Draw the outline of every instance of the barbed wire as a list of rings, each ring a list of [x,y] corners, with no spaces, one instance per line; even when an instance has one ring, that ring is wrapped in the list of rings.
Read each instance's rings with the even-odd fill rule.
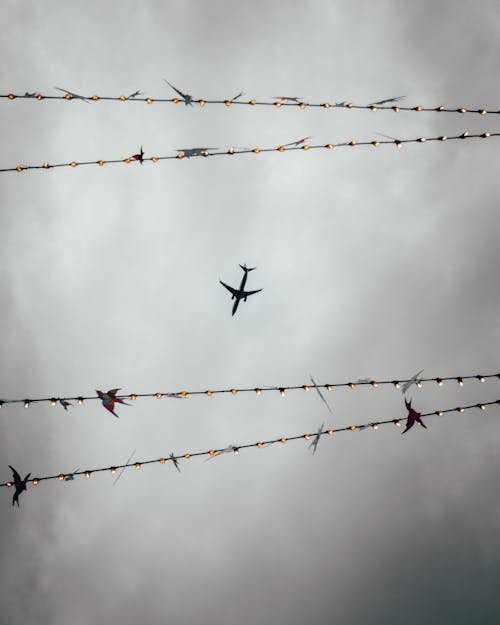
[[[0,99],[18,100],[25,99],[41,101],[52,100],[82,100],[86,102],[93,102],[104,101],[128,103],[133,102],[141,102],[150,105],[154,103],[163,103],[176,104],[183,103],[196,104],[202,107],[206,105],[222,105],[227,108],[234,106],[266,107],[283,108],[292,107],[302,109],[310,108],[360,110],[402,112],[432,112],[462,114],[470,113],[482,115],[491,114],[495,115],[500,114],[500,110],[481,108],[469,108],[461,106],[448,107],[443,105],[433,106],[390,104],[395,98],[389,98],[385,101],[371,102],[367,104],[357,104],[348,101],[336,102],[308,102],[301,98],[274,97],[272,101],[250,99],[246,100],[225,99],[221,98],[215,99],[193,98],[189,96],[189,102],[181,97],[168,98],[154,97],[142,97],[138,95],[102,96],[98,95],[84,96],[68,92],[64,95],[49,95],[38,92],[18,94],[12,93],[0,94]]]
[[[383,426],[392,424],[397,427],[401,426],[406,417],[373,421],[358,425],[352,425],[334,428],[321,429],[315,432],[308,432],[298,435],[286,436],[239,445],[232,445],[221,448],[216,448],[198,452],[187,452],[175,455],[171,453],[161,458],[137,461],[90,469],[73,471],[50,476],[36,477],[25,480],[25,484],[32,482],[35,486],[44,481],[54,480],[65,481],[71,480],[76,476],[83,475],[89,479],[93,473],[108,472],[114,475],[117,470],[135,467],[138,471],[143,466],[154,464],[164,464],[168,462],[177,463],[181,460],[186,460],[197,457],[215,457],[223,453],[232,452],[235,456],[245,449],[258,449],[278,443],[285,444],[290,441],[303,440],[309,441],[315,437],[331,436],[336,433],[369,429],[376,430]],[[462,413],[476,408],[483,411],[489,406],[500,403],[500,398],[498,400],[424,413],[418,413],[419,417],[440,416],[452,412]],[[0,487],[10,487],[14,485],[13,481],[0,483]]]
[[[235,148],[231,147],[226,150],[215,152],[205,148],[191,148],[183,150],[177,150],[177,155],[170,155],[146,157],[137,154],[121,159],[102,159],[94,161],[75,161],[52,164],[45,162],[41,165],[19,165],[15,167],[1,168],[0,173],[13,172],[21,172],[29,170],[50,169],[94,165],[102,166],[107,164],[126,163],[124,164],[150,162],[154,163],[167,160],[180,160],[198,157],[232,156],[246,154],[255,154],[273,152],[285,152],[297,150],[308,151],[308,150],[325,149],[329,150],[347,147],[371,146],[377,148],[383,145],[393,145],[400,149],[403,144],[414,143],[421,144],[431,142],[441,142],[479,138],[486,139],[492,137],[499,137],[500,133],[485,132],[477,134],[470,134],[466,130],[462,134],[453,136],[441,135],[433,137],[421,137],[406,139],[392,139],[364,141],[352,140],[343,142],[312,145],[307,144],[299,145],[282,144],[277,147],[265,148]],[[293,143],[304,143],[302,139]]]
[[[458,376],[423,377],[401,378],[389,380],[360,379],[356,381],[319,384],[290,385],[229,388],[218,389],[169,391],[142,393],[117,394],[113,396],[120,399],[128,399],[134,401],[140,398],[186,398],[190,396],[203,396],[210,397],[215,395],[228,394],[235,396],[242,393],[252,393],[258,396],[267,392],[279,392],[283,397],[287,391],[319,389],[330,391],[335,388],[347,388],[354,389],[360,386],[369,386],[373,388],[386,385],[390,385],[397,389],[406,384],[414,384],[418,389],[425,383],[436,383],[440,388],[446,381],[454,381],[460,386],[464,386],[464,381],[473,380],[483,383],[488,379],[500,379],[500,372],[490,374],[470,374]],[[50,403],[53,407],[62,402],[76,401],[78,405],[82,405],[84,401],[102,400],[101,396],[80,396],[74,396],[15,399],[0,399],[0,408],[8,404],[23,404],[26,409],[36,403]]]

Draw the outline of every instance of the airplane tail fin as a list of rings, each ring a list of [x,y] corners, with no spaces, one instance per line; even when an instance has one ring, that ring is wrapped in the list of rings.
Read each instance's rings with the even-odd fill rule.
[[[241,265],[240,263],[240,268],[247,273],[255,269],[256,269],[256,267],[250,268],[248,268],[247,269],[246,264]]]

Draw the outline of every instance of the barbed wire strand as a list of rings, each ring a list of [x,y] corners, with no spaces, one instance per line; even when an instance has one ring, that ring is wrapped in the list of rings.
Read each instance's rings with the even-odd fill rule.
[[[123,469],[134,467],[139,470],[143,465],[160,464],[204,456],[214,457],[228,451],[232,451],[237,456],[241,450],[258,448],[279,443],[284,444],[288,442],[303,439],[308,441],[314,437],[331,436],[337,433],[351,431],[359,431],[369,428],[376,430],[380,427],[391,424],[399,428],[406,417],[369,422],[359,425],[344,426],[339,428],[328,428],[320,431],[259,441],[236,446],[232,446],[198,452],[187,452],[177,455],[171,454],[161,458],[126,463],[91,469],[75,471],[42,477],[36,477],[26,480],[27,483],[32,482],[35,486],[44,481],[54,480],[67,481],[68,476],[83,475],[89,479],[93,473],[108,472],[114,475],[118,469]],[[475,404],[420,414],[419,417],[440,416],[446,413],[455,412],[462,413],[476,408],[483,411],[489,406],[500,403],[500,399],[494,401]],[[10,487],[14,485],[12,481],[0,483],[0,487]]]
[[[408,106],[389,103],[396,98],[389,98],[389,102],[381,104],[374,102],[366,104],[355,104],[351,102],[307,102],[300,98],[287,101],[288,98],[274,98],[276,101],[268,101],[252,99],[246,100],[190,98],[189,103],[197,104],[201,107],[208,105],[222,105],[227,108],[234,106],[268,107],[281,108],[293,107],[302,109],[311,108],[360,110],[369,110],[373,112],[380,110],[398,113],[402,111],[407,112],[432,112],[462,114],[469,113],[483,115],[490,114],[500,114],[500,110],[480,108],[469,108],[461,106],[449,107],[441,105],[431,107],[419,105]],[[118,102],[141,102],[150,105],[154,103],[168,103],[177,104],[186,102],[182,97],[167,98],[130,96],[121,95],[117,96],[102,96],[96,95],[84,96],[68,93],[64,95],[46,95],[36,92],[37,93],[13,94],[15,93],[0,94],[0,99],[18,100],[25,99],[41,101],[50,100],[83,100],[87,102],[107,101]]]
[[[216,152],[194,148],[182,151],[178,150],[178,155],[148,157],[139,159],[136,155],[120,159],[102,159],[95,161],[75,161],[53,164],[45,162],[41,165],[19,165],[15,167],[1,168],[0,173],[11,172],[21,172],[29,170],[48,169],[94,165],[102,166],[108,164],[124,163],[128,164],[132,163],[157,162],[167,160],[180,160],[201,157],[232,156],[246,154],[255,154],[271,152],[285,152],[297,150],[306,151],[310,150],[325,149],[331,150],[335,148],[370,146],[378,148],[383,145],[394,145],[399,149],[404,144],[413,143],[440,142],[480,138],[485,139],[500,136],[500,133],[485,132],[478,134],[470,134],[466,131],[459,135],[451,136],[442,135],[434,137],[422,137],[405,139],[361,141],[353,140],[337,143],[329,143],[325,144],[292,146],[281,145],[277,147],[265,148],[235,148],[231,147],[223,151]],[[188,154],[189,150],[200,150],[195,154]],[[301,139],[296,143],[302,143]]]

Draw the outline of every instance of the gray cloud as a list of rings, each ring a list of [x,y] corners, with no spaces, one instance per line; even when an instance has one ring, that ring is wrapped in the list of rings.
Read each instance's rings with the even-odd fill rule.
[[[488,141],[268,155],[39,172],[2,176],[0,247],[2,397],[77,393],[120,386],[127,392],[307,382],[310,371],[319,382],[411,374],[421,368],[430,375],[496,371],[498,326],[495,139]],[[184,461],[181,476],[168,465],[126,472],[115,487],[110,476],[43,484],[22,495],[20,510],[10,508],[11,491],[2,492],[2,622],[67,624],[156,622],[251,623],[492,623],[497,613],[494,589],[498,582],[497,438],[494,410],[428,419],[428,429],[349,433],[322,440],[314,458],[300,442],[203,461]],[[493,106],[500,100],[496,76],[498,61],[496,2],[421,3],[402,7],[397,3],[275,3],[128,2],[119,3],[4,3],[4,90],[51,92],[54,85],[88,93],[127,93],[138,88],[152,95],[168,95],[162,77],[198,97],[232,96],[242,89],[250,96],[299,95],[313,99],[368,101],[405,93],[410,103]],[[143,145],[148,155],[196,145],[276,145],[308,134],[322,142],[371,137],[375,131],[400,137],[497,129],[492,117],[252,109],[104,103],[4,101],[2,163],[126,157]],[[10,478],[7,463],[37,475],[124,462],[134,448],[139,459],[315,430],[326,416],[318,396],[299,394],[141,401],[120,409],[118,422],[94,402],[70,409],[10,406],[1,410],[2,479]],[[381,388],[331,392],[335,425],[404,415],[401,392]],[[413,389],[414,405],[423,412],[498,398],[496,382]],[[258,266],[248,284],[265,290],[230,318],[230,301],[217,279],[238,283],[240,262]]]

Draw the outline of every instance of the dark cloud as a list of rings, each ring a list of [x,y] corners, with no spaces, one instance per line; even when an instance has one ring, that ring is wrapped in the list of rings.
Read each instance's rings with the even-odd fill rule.
[[[306,383],[310,372],[321,383],[366,377],[407,376],[422,368],[431,376],[496,371],[498,236],[495,139],[386,148],[268,155],[35,172],[3,176],[0,245],[2,397],[74,394],[121,386],[126,392]],[[192,623],[492,623],[497,612],[495,594],[499,571],[496,408],[426,420],[429,429],[414,428],[402,438],[400,429],[348,433],[321,440],[314,458],[301,441],[207,461],[182,461],[182,475],[168,465],[126,472],[115,487],[109,475],[32,487],[21,497],[21,509],[10,509],[11,490],[2,492],[2,622],[67,624],[159,622]],[[34,2],[4,5],[4,90],[51,92],[54,84],[83,93],[128,93],[138,88],[150,95],[168,95],[162,77],[198,97],[232,96],[241,90],[256,98],[287,94],[315,99],[368,101],[405,93],[408,103],[493,106],[499,101],[496,3],[426,2],[402,7],[397,3],[275,3],[123,2],[119,4],[50,2],[50,10]],[[147,156],[196,145],[273,146],[309,135],[322,142],[370,138],[377,132],[404,137],[496,130],[495,118],[382,112],[274,110],[105,103],[4,101],[2,163],[129,157],[143,144]],[[315,430],[327,415],[315,393],[139,401],[113,418],[96,402],[70,408],[8,406],[1,410],[2,479],[9,478],[8,463],[25,473],[45,474],[124,462],[135,448],[137,460]],[[406,415],[400,391],[368,388],[331,392],[335,426]],[[498,398],[495,381],[412,388],[413,406],[422,412]],[[217,281],[239,282],[239,262],[257,266],[248,283],[263,290],[230,318],[231,301]]]

